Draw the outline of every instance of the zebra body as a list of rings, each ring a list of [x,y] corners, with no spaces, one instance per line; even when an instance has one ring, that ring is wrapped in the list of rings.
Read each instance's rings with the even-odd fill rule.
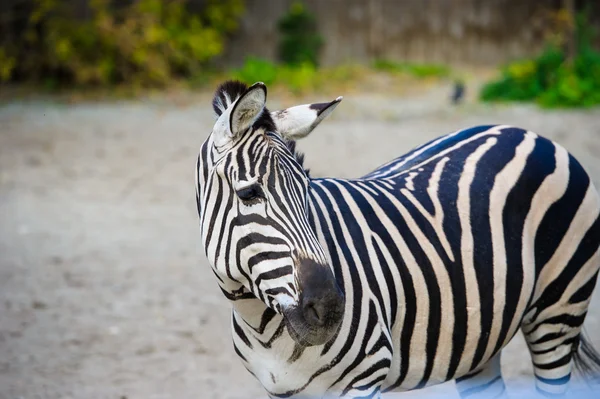
[[[600,266],[600,199],[589,177],[579,163],[561,146],[526,130],[508,126],[481,126],[445,135],[390,162],[359,179],[306,178],[305,198],[299,193],[310,231],[298,229],[316,242],[297,243],[303,253],[314,251],[310,258],[329,265],[344,300],[334,306],[343,306],[343,316],[324,342],[306,332],[307,341],[283,308],[301,297],[303,276],[285,284],[290,287],[289,299],[267,299],[260,288],[265,279],[244,285],[235,275],[231,282],[216,273],[223,291],[233,304],[232,326],[235,351],[272,397],[374,397],[386,391],[409,390],[457,379],[462,397],[468,397],[482,386],[499,395],[505,389],[499,373],[500,352],[521,327],[532,354],[538,390],[548,393],[563,392],[571,372],[572,358],[579,345],[580,333]],[[277,131],[259,127],[233,144],[237,161],[249,165],[269,146],[285,153],[301,165],[292,145]],[[198,201],[205,248],[211,260],[211,239],[219,243],[227,234],[208,233],[206,215],[210,203],[208,192],[215,138],[210,137],[201,149],[198,167]],[[276,119],[280,114],[273,113],[274,127],[287,126]],[[227,250],[219,249],[217,259],[227,259]],[[272,202],[280,202],[293,197],[288,192]],[[281,163],[271,171],[286,170]],[[232,104],[237,95],[228,93]],[[281,271],[272,280],[283,278]],[[277,185],[273,179],[267,190]]]

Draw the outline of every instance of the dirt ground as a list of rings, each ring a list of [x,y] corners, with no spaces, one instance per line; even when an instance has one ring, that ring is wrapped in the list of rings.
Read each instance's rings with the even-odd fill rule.
[[[0,399],[61,398],[227,398],[236,399],[265,397],[262,390],[237,359],[230,342],[229,305],[219,291],[200,248],[194,194],[194,167],[197,150],[213,126],[209,94],[197,94],[183,98],[164,97],[132,102],[100,102],[69,105],[48,101],[23,101],[0,105]],[[580,160],[600,187],[600,110],[548,112],[529,105],[487,106],[470,102],[455,108],[448,104],[448,87],[430,87],[411,97],[356,94],[347,96],[331,117],[300,145],[315,176],[357,176],[433,137],[476,124],[503,123],[522,126],[560,142]],[[532,372],[522,338],[518,335],[504,352],[503,362],[507,384],[520,384]],[[596,291],[586,324],[595,344],[600,346],[600,294]],[[423,397],[421,393],[406,393],[391,397]],[[313,96],[306,101],[319,102],[329,98]],[[284,104],[268,101],[272,109]],[[435,391],[440,393],[450,385],[444,384]]]

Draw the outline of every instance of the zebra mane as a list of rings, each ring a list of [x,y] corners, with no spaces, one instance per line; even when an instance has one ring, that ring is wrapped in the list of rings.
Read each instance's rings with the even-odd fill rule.
[[[217,89],[214,96],[212,104],[213,105],[213,109],[217,117],[218,117],[234,102],[247,90],[248,86],[240,81],[229,80],[221,84]]]
[[[310,171],[304,164],[304,154],[300,152],[299,151],[296,146],[297,142],[293,140],[285,139],[284,140],[286,146],[300,166],[304,169],[306,175],[310,177]]]

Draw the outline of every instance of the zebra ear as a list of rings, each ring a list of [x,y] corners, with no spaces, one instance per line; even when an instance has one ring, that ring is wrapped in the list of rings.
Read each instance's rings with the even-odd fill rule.
[[[271,115],[276,125],[278,131],[283,137],[295,140],[305,137],[312,132],[313,129],[333,111],[338,104],[343,100],[341,96],[328,103],[307,104],[296,106],[282,110],[272,112]]]
[[[266,86],[262,82],[258,82],[247,89],[235,103],[229,117],[230,130],[234,137],[235,136],[249,128],[258,118],[262,113],[265,107],[267,92]]]

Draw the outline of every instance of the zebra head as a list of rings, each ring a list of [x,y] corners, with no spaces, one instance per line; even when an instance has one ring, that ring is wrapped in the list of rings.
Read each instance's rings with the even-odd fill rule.
[[[326,256],[309,223],[308,212],[309,177],[290,149],[290,139],[304,137],[341,102],[341,97],[329,103],[304,105],[270,113],[265,107],[267,91],[264,84],[257,83],[249,87],[239,82],[229,81],[219,86],[213,100],[216,122],[211,133],[201,148],[196,171],[198,209],[204,250],[224,294],[232,301],[260,299],[267,307],[283,316],[290,334],[296,342],[304,346],[324,344],[336,334],[343,317],[345,300],[330,267]]]

